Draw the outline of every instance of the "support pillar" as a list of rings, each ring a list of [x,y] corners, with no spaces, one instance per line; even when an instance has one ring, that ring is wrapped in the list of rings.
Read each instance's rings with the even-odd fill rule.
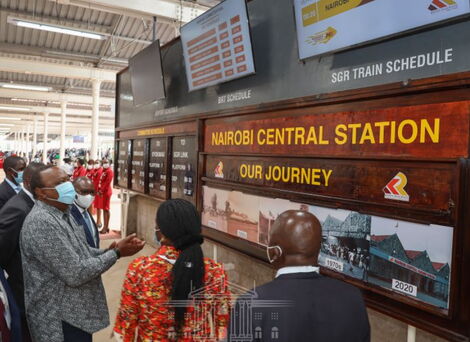
[[[34,114],[33,124],[33,128],[32,147],[32,159],[34,159],[37,152],[37,114]]]
[[[30,154],[31,150],[30,139],[31,129],[31,125],[28,123],[26,131],[26,159],[28,162],[29,164],[30,160]]]
[[[60,146],[60,151],[59,153],[60,157],[59,161],[59,165],[63,165],[63,158],[65,158],[65,143],[66,123],[66,110],[67,102],[65,101],[61,101],[61,125]]]
[[[44,112],[44,118],[43,143],[43,151],[42,160],[44,164],[47,164],[48,161],[47,156],[47,146],[48,128],[48,120],[49,112]]]
[[[21,132],[21,155],[24,159],[26,156],[26,132],[24,127]]]
[[[99,104],[100,90],[101,80],[97,79],[93,79],[92,82],[93,87],[92,91],[93,99],[92,122],[92,130],[91,143],[90,158],[94,160],[97,159],[98,136],[99,120]]]

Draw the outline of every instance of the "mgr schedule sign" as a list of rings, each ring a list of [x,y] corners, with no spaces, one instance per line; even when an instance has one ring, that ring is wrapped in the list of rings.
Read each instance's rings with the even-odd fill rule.
[[[181,35],[188,85],[190,91],[207,87],[251,74],[255,72],[252,51],[247,11],[245,0],[226,0],[200,16],[196,19],[182,27]]]
[[[470,0],[465,0],[294,0],[298,42],[299,54],[301,59],[337,50],[419,27],[435,23],[465,14],[470,13]]]

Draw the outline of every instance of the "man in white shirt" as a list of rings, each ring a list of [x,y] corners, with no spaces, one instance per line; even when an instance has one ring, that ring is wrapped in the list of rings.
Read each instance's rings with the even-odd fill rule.
[[[317,341],[340,342],[370,342],[370,330],[366,308],[360,291],[352,286],[337,280],[319,275],[318,258],[322,239],[321,225],[317,218],[310,213],[298,210],[290,210],[281,214],[274,223],[269,234],[269,243],[267,249],[268,260],[277,271],[275,280],[254,289],[257,294],[256,300],[265,303],[284,302],[290,305],[268,305],[254,306],[250,321],[253,331],[254,341],[287,341],[306,342]]]
[[[73,175],[74,167],[72,164],[72,162],[71,158],[65,158],[63,159],[64,163],[61,167],[67,174],[70,178]]]

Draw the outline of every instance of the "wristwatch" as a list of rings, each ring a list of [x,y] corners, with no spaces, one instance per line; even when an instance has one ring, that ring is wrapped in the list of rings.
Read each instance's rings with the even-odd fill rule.
[[[119,249],[117,248],[115,248],[113,249],[117,256],[117,259],[120,259],[121,258],[121,254]]]

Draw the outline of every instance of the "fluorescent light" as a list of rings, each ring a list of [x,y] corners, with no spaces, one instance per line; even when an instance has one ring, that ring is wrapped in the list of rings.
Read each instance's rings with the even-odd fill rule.
[[[29,102],[34,103],[38,102],[41,103],[45,103],[48,101],[42,100],[37,100],[25,99],[15,98],[10,99],[13,101],[22,102]]]
[[[16,126],[14,124],[10,124],[0,123],[0,126],[9,126],[7,127]]]
[[[21,107],[7,106],[0,106],[0,110],[4,110],[21,111],[30,111],[30,109],[25,107]]]
[[[101,40],[105,37],[102,35],[81,30],[72,29],[54,25],[35,22],[13,18],[10,19],[9,22],[18,26],[28,28],[40,30],[57,33],[65,34],[87,38]]]
[[[27,90],[40,91],[44,91],[46,92],[50,90],[50,88],[49,87],[39,86],[29,85],[17,84],[5,83],[0,86],[4,88],[14,89]]]
[[[13,117],[0,116],[0,120],[5,120],[18,121],[22,120],[21,118]]]

